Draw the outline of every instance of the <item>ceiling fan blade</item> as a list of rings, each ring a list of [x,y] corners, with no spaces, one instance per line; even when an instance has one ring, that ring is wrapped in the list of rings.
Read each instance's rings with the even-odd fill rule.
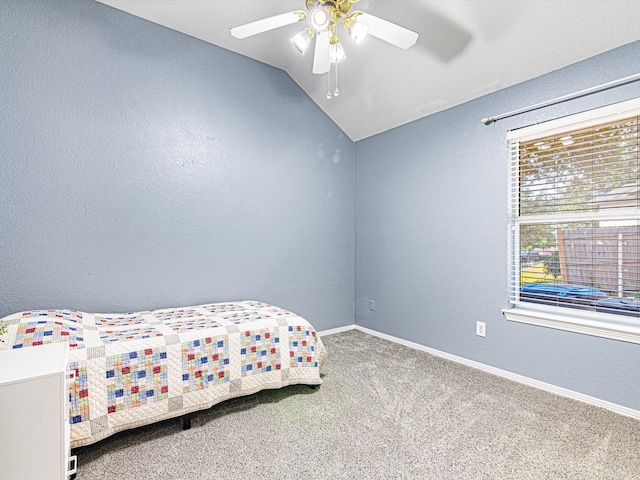
[[[378,38],[403,49],[407,49],[415,44],[418,38],[419,34],[400,26],[382,19],[366,13],[362,13],[357,19],[368,25],[368,33]]]
[[[305,19],[306,15],[300,11],[294,11],[270,17],[243,25],[231,28],[230,31],[231,35],[236,38],[241,39],[294,23]]]
[[[329,72],[330,68],[329,51],[330,37],[330,33],[328,30],[323,32],[319,32],[316,36],[315,51],[314,50],[313,71],[314,74],[323,74]]]

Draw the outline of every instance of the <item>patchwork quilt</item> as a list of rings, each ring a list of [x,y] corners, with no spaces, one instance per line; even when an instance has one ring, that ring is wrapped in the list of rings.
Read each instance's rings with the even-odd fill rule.
[[[119,431],[208,408],[226,399],[293,384],[315,385],[322,383],[319,371],[327,353],[315,329],[302,317],[281,308],[257,301],[242,301],[122,314],[102,314],[65,310],[44,310],[20,312],[1,319],[10,326],[0,349],[34,348],[39,345],[56,342],[69,342],[69,372],[76,372],[69,385],[69,420],[72,447],[88,445]]]

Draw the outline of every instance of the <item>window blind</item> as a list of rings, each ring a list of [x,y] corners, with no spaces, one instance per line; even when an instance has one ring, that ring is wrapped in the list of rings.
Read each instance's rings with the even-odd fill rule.
[[[632,101],[508,133],[509,157],[509,253],[508,266],[510,303],[556,309],[578,309],[637,318],[640,310],[640,154],[640,102]]]

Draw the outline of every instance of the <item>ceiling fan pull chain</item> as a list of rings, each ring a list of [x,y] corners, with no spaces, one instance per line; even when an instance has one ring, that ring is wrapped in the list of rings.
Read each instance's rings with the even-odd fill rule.
[[[327,90],[326,97],[327,99],[331,99],[332,94],[331,93],[330,87],[331,87],[330,83],[331,77],[331,70],[330,72],[331,65],[327,74]]]
[[[336,63],[335,66],[335,84],[334,97],[336,97],[339,95],[338,82],[338,63]]]

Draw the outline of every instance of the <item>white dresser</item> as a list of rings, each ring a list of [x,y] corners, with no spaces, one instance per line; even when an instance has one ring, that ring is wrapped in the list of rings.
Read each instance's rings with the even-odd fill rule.
[[[31,479],[44,480],[53,479],[58,480],[67,478],[75,472],[76,459],[70,457],[69,423],[67,371],[68,344],[64,342],[12,350],[0,351],[0,478],[10,480]]]

